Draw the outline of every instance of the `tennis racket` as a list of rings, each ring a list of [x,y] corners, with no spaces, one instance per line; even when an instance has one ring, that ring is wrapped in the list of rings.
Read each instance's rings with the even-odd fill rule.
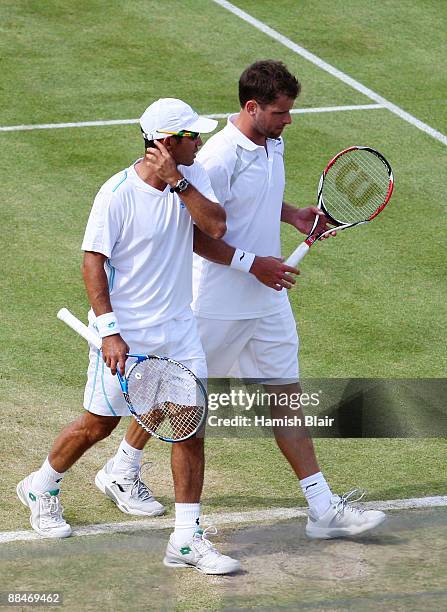
[[[138,423],[146,432],[166,442],[181,442],[194,436],[203,425],[207,412],[207,398],[205,389],[202,383],[186,366],[172,359],[155,355],[128,354],[128,357],[137,359],[129,368],[124,377],[117,371],[117,375],[125,401],[129,410]],[[56,316],[99,350],[101,350],[102,340],[97,334],[78,319],[67,308],[62,308]]]
[[[314,242],[323,238],[335,229],[341,230],[367,223],[373,219],[383,210],[390,200],[393,190],[394,181],[391,167],[387,160],[377,151],[369,147],[353,146],[338,153],[328,164],[322,174],[318,185],[317,204],[318,208],[324,212],[329,221],[334,227],[325,231],[317,230],[318,222],[320,218],[317,214],[312,228],[305,241],[298,246],[285,263],[290,266],[295,267],[304,257]]]

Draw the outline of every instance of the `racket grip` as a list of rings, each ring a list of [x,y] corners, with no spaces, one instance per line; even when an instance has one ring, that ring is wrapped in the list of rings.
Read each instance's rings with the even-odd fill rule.
[[[308,251],[310,247],[304,242],[299,245],[286,261],[285,264],[294,267],[302,260]]]
[[[98,349],[100,350],[102,345],[102,341],[99,335],[98,335],[89,328],[81,321],[77,318],[66,308],[61,308],[57,314],[58,319],[59,319],[68,325],[72,329],[82,337],[89,342]]]

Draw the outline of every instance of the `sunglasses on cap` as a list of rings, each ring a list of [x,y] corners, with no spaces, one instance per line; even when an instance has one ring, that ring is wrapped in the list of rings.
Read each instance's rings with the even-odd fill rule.
[[[175,136],[182,137],[186,137],[191,139],[192,140],[196,140],[199,138],[200,134],[199,132],[188,131],[186,130],[182,130],[178,132],[173,132],[162,130],[158,130],[159,133],[162,133]]]

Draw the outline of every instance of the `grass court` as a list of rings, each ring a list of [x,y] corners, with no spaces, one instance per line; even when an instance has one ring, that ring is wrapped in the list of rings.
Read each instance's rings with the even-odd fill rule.
[[[0,8],[0,127],[2,259],[0,387],[0,447],[3,458],[1,532],[29,529],[28,515],[15,496],[15,483],[41,464],[57,431],[80,413],[87,352],[83,341],[57,321],[55,314],[64,305],[85,320],[88,307],[80,272],[82,236],[92,202],[101,183],[144,153],[138,125],[124,120],[135,120],[155,98],[182,97],[202,114],[226,114],[238,111],[237,82],[242,69],[259,58],[282,59],[303,84],[293,123],[285,130],[287,186],[286,201],[303,206],[313,204],[319,175],[333,154],[355,143],[379,149],[391,163],[397,185],[390,205],[373,225],[347,232],[318,246],[304,262],[291,299],[300,331],[300,364],[303,377],[425,379],[445,377],[446,282],[444,177],[446,169],[445,129],[447,116],[445,73],[440,69],[444,57],[447,5],[439,0],[371,3],[364,0],[313,2],[236,0],[236,6],[286,38],[292,46],[275,39],[213,0],[130,0],[114,3],[99,0],[3,1]],[[259,598],[260,563],[248,562],[249,574],[231,581],[168,573],[159,563],[165,535],[77,537],[65,542],[21,542],[0,545],[0,557],[7,581],[2,588],[42,590],[55,587],[42,580],[40,566],[54,575],[66,593],[64,607],[74,610],[81,590],[83,608],[146,609],[134,589],[153,594],[154,609],[189,609],[298,608],[304,583],[296,579],[292,548],[277,546],[273,558],[261,542],[271,528],[253,526],[248,536],[229,531],[225,550],[248,560],[258,539],[267,563],[275,567],[284,554],[289,568],[280,581],[283,586]],[[445,494],[445,440],[441,438],[380,439],[316,439],[320,463],[333,489],[343,492],[358,484],[368,489],[371,501]],[[309,554],[316,573],[330,548],[334,567],[347,555],[352,572],[340,578],[332,604],[325,594],[323,578],[312,593],[306,589],[301,604],[322,609],[419,609],[440,604],[441,578],[433,570],[414,582],[385,580],[384,567],[400,576],[396,562],[380,567],[380,554],[402,531],[385,531],[363,548],[346,543],[323,546],[304,544],[303,524],[292,524],[300,566]],[[297,483],[271,438],[211,439],[207,442],[207,468],[203,501],[204,513],[245,511],[305,505]],[[116,433],[86,454],[65,479],[63,499],[67,519],[74,527],[130,520],[96,490],[93,477],[118,444],[125,427],[124,422]],[[173,517],[169,446],[153,441],[144,454],[154,464],[147,480]],[[294,42],[429,127],[425,130],[296,52]],[[422,533],[414,539],[406,517],[404,538],[415,551],[395,546],[409,573],[425,543]],[[445,525],[441,512],[430,511],[434,550]],[[282,251],[286,256],[303,237],[284,226]],[[391,600],[358,601],[366,591],[377,597],[382,585]],[[105,124],[52,128],[48,125],[94,121]],[[123,575],[123,567],[140,569],[116,588]],[[419,530],[424,530],[424,518],[414,515]],[[402,593],[414,593],[413,600],[398,598]],[[284,596],[289,579],[294,595]],[[153,555],[146,552],[154,538]]]

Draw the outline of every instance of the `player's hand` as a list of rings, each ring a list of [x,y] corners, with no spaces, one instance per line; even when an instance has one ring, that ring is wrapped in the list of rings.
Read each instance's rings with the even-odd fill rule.
[[[292,225],[302,233],[308,235],[312,228],[316,214],[320,217],[317,225],[316,232],[320,233],[331,229],[330,222],[323,212],[318,208],[314,206],[296,209]],[[335,228],[331,233],[321,239],[324,239],[330,236],[336,236]]]
[[[161,141],[154,140],[155,147],[147,148],[144,160],[145,165],[149,168],[151,172],[159,177],[160,179],[173,187],[182,176],[178,170],[175,161],[167,149]]]
[[[264,257],[256,256],[250,269],[250,271],[260,282],[269,287],[278,291],[280,291],[284,288],[289,289],[296,283],[295,279],[289,274],[299,274],[299,270],[293,267],[284,264],[284,258],[278,258],[270,256]]]
[[[113,334],[115,335],[108,336],[102,339],[102,350],[103,360],[110,369],[113,375],[116,375],[118,369],[121,375],[125,375],[125,362],[127,358],[127,354],[130,350],[128,345],[119,334]]]

